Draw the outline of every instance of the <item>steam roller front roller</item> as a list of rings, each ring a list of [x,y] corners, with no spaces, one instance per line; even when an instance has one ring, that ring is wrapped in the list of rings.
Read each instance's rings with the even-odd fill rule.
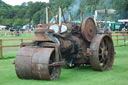
[[[111,69],[114,61],[114,48],[112,39],[109,35],[105,35],[97,34],[94,39],[93,39],[91,43],[90,48],[92,52],[91,51],[92,55],[90,57],[90,62],[93,69],[99,71],[103,71]]]
[[[60,66],[55,66],[52,64],[56,61],[55,54],[55,48],[45,48],[41,47],[43,48],[37,47],[22,47],[19,51],[18,55],[16,57],[15,63],[15,67],[16,73],[19,78],[26,79],[31,79],[46,80],[55,80],[59,78],[61,70]]]

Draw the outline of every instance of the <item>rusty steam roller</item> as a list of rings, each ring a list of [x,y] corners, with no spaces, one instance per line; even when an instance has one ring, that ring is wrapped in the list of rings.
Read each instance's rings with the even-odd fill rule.
[[[78,67],[84,64],[85,65],[89,65],[93,67],[91,68],[97,71],[103,71],[111,69],[114,61],[114,47],[113,42],[111,36],[107,34],[108,33],[102,34],[98,33],[97,26],[96,28],[95,22],[91,16],[87,18],[81,23],[62,22],[62,15],[64,20],[64,18],[61,7],[60,9],[59,7],[59,19],[54,18],[55,22],[56,23],[50,23],[49,20],[49,14],[50,8],[46,7],[46,24],[39,24],[35,30],[35,36],[33,40],[33,42],[25,43],[21,43],[21,47],[16,57],[15,63],[15,67],[16,73],[19,78],[26,79],[48,80],[55,80],[59,78],[60,76],[61,71],[61,67],[65,66],[71,68],[78,66],[76,67]]]

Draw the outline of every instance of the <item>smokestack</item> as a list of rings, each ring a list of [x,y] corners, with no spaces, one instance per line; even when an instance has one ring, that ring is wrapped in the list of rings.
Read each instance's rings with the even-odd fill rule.
[[[69,13],[69,22],[71,22],[71,13]]]
[[[59,7],[59,26],[61,26],[61,21],[62,11],[61,7]]]
[[[83,21],[83,11],[81,11],[80,16],[81,24]]]
[[[46,7],[46,24],[50,23],[49,22],[49,13],[48,8],[50,7]]]

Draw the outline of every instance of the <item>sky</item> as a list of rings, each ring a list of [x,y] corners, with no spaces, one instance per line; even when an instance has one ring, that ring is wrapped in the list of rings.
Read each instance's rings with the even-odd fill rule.
[[[49,0],[1,0],[10,5],[16,6],[14,5],[21,5],[23,2],[27,2],[32,1],[34,2],[38,1],[45,2],[49,2]]]

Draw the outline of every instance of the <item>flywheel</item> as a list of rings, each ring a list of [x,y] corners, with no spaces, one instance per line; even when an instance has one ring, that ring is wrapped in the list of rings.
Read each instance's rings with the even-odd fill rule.
[[[95,23],[93,19],[94,18],[88,17],[90,18],[87,18],[83,21],[81,31],[82,35],[86,41],[87,39],[88,43],[89,41],[90,43],[96,34],[96,29],[97,31]]]

